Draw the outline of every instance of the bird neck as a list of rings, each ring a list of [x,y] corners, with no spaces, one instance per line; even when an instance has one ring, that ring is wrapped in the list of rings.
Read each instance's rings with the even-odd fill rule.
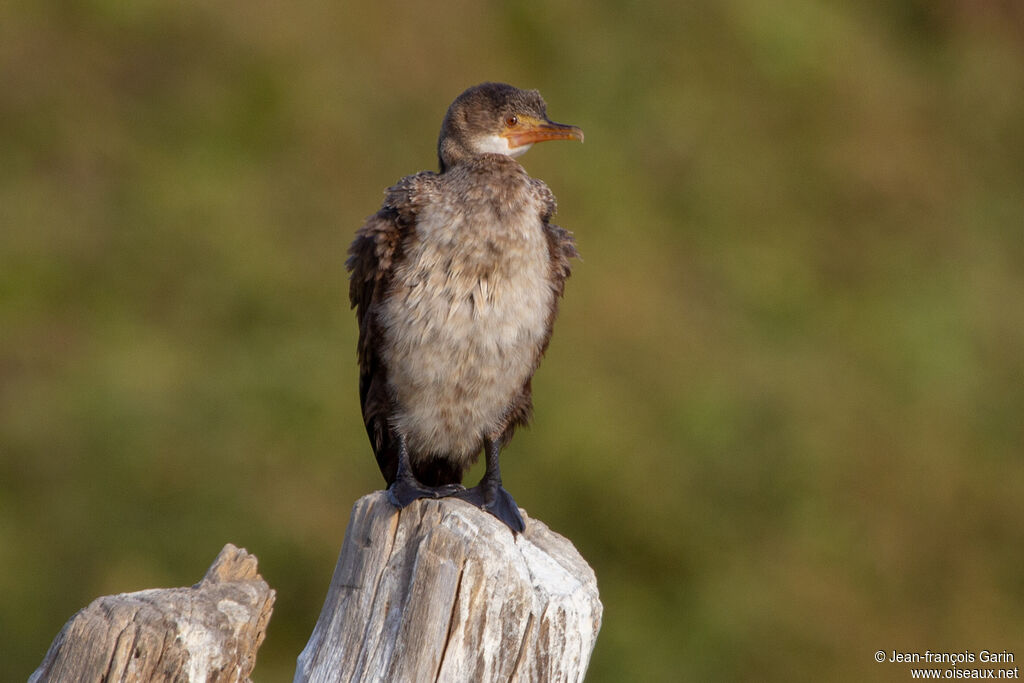
[[[468,161],[473,155],[459,139],[451,136],[447,136],[440,139],[438,145],[438,156],[440,173],[443,173],[457,165]]]
[[[450,136],[441,139],[438,146],[439,166],[442,173],[451,167],[477,159],[485,155],[497,155],[515,159],[530,149],[531,144],[520,145],[514,148],[509,146],[509,141],[504,137],[497,135],[475,137],[467,142],[466,138]]]

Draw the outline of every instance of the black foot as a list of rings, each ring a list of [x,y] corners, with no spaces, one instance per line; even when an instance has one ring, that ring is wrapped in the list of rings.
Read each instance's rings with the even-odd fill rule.
[[[440,498],[452,496],[465,491],[464,487],[458,484],[451,484],[434,487],[422,485],[414,479],[397,479],[387,488],[387,497],[394,506],[400,509],[405,507],[414,501],[423,498]]]
[[[519,533],[525,531],[525,523],[513,498],[502,486],[492,487],[482,484],[473,488],[464,490],[453,495],[489,512],[507,525],[513,531]]]

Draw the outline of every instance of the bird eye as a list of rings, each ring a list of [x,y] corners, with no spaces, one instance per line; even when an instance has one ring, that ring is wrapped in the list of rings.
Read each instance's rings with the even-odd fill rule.
[[[505,118],[505,122],[506,126],[510,127],[514,126],[518,123],[518,119],[516,115],[510,115]]]

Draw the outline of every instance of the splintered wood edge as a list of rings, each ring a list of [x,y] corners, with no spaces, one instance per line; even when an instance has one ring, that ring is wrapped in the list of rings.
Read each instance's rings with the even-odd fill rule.
[[[222,583],[234,581],[263,580],[258,571],[258,559],[243,548],[239,548],[228,542],[223,548],[207,571],[199,585],[211,583]]]

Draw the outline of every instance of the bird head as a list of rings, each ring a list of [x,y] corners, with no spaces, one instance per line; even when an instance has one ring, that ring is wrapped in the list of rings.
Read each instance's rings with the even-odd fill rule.
[[[552,140],[585,139],[582,131],[579,127],[552,122],[547,118],[545,102],[537,90],[521,90],[510,85],[499,83],[484,83],[468,89],[458,96],[449,108],[442,125],[438,146],[439,163],[442,172],[468,159],[484,154],[501,154],[515,158],[527,151],[534,143]]]

